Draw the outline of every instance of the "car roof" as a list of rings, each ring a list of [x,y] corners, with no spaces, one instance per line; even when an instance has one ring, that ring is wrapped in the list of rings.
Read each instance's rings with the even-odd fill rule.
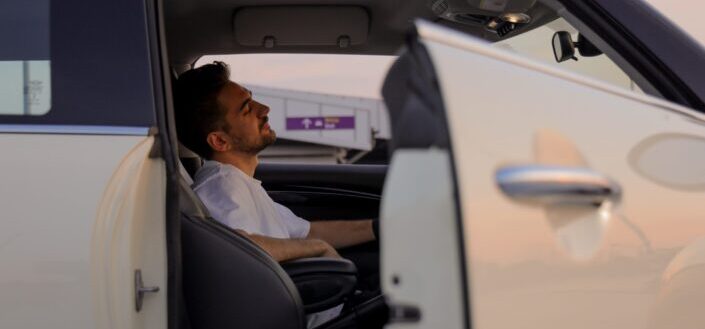
[[[492,2],[481,0],[250,0],[173,0],[166,2],[165,15],[167,42],[171,65],[175,67],[193,64],[200,56],[212,54],[263,53],[319,53],[342,54],[394,54],[404,42],[405,37],[416,19],[426,19],[468,33],[492,42],[524,32],[555,19],[553,11],[535,0],[496,0]],[[526,14],[532,19],[525,26],[500,38],[496,33],[488,31],[478,20],[498,17],[509,12]],[[330,43],[331,35],[339,35],[338,39]]]

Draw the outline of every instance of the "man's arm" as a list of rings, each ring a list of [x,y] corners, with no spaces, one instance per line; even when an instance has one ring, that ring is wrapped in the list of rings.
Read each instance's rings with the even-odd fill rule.
[[[351,221],[341,220],[334,220],[332,221],[319,221],[311,222],[310,229],[307,238],[312,239],[319,239],[324,241],[336,248],[342,248],[374,240],[375,237],[372,226],[372,220],[355,220]]]
[[[332,246],[324,241],[319,239],[282,239],[253,234],[249,234],[241,230],[235,230],[240,234],[248,238],[264,250],[277,261],[280,262],[301,258],[314,257],[328,257],[341,258]]]

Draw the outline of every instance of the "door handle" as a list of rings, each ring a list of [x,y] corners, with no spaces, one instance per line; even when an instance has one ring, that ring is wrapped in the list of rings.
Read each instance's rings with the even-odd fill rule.
[[[413,323],[421,321],[421,312],[419,307],[413,305],[397,304],[393,304],[391,303],[388,305],[389,309],[389,323]]]
[[[145,293],[155,293],[159,292],[159,286],[144,286],[142,278],[142,274],[140,269],[136,269],[134,277],[135,281],[134,287],[135,293],[135,308],[136,312],[140,312],[143,304],[143,300]]]
[[[496,171],[495,178],[502,192],[508,197],[519,202],[543,206],[559,204],[590,204],[598,206],[605,202],[618,203],[621,199],[621,188],[615,181],[588,168],[542,165],[521,165],[503,167]]]

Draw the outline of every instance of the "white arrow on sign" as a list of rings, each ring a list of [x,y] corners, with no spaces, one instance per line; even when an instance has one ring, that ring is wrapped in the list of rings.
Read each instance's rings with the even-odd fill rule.
[[[309,118],[306,118],[302,120],[302,124],[304,125],[305,129],[308,129],[312,122]]]
[[[319,127],[323,126],[323,122],[321,120],[317,120],[314,122],[314,126]]]

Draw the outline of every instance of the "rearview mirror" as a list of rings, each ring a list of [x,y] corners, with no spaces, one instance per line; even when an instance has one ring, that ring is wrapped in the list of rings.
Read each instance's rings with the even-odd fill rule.
[[[572,38],[569,32],[565,31],[559,31],[554,34],[552,42],[554,54],[556,61],[560,63],[568,60],[569,59],[578,60],[575,54],[575,49],[578,49],[581,56],[586,57],[596,57],[604,53],[600,50],[585,37],[581,34],[578,35],[578,42],[573,42]]]
[[[559,31],[554,34],[552,42],[554,55],[557,62],[562,62],[566,61],[570,59],[577,60],[575,56],[575,45],[569,32],[563,31]]]

